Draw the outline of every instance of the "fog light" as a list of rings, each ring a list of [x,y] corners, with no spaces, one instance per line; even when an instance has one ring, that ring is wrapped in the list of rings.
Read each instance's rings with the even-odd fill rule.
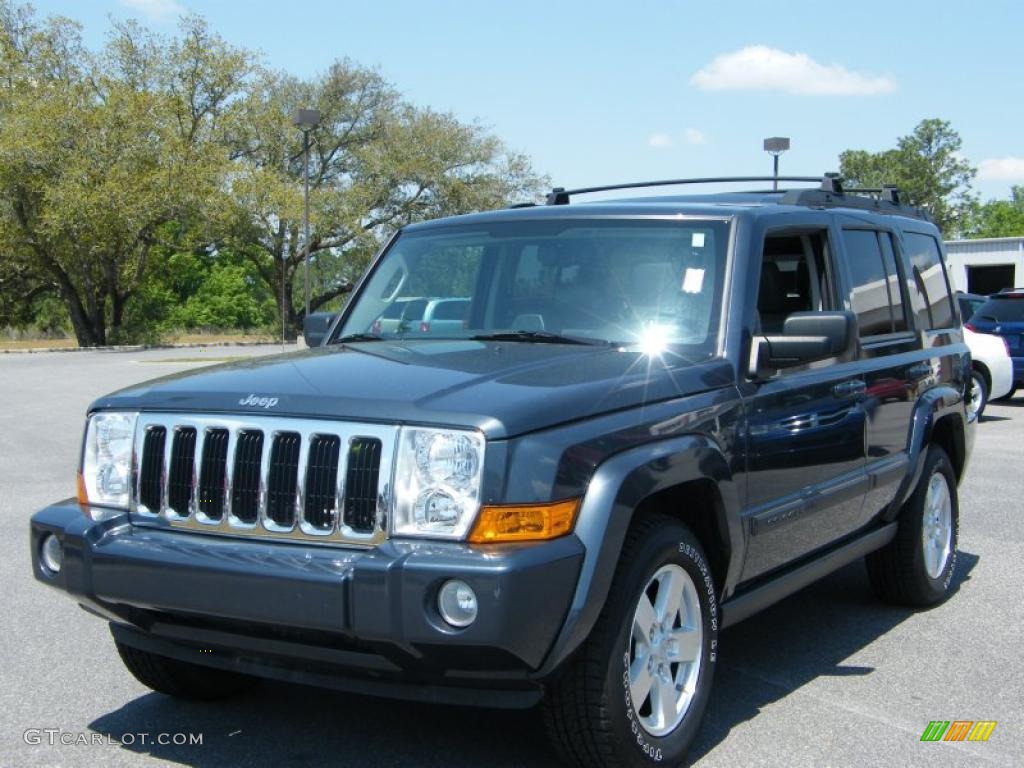
[[[51,534],[46,534],[41,542],[40,551],[40,556],[42,564],[47,571],[52,574],[56,574],[60,572],[63,560],[63,551],[61,543],[55,535]]]
[[[441,587],[438,597],[438,609],[443,619],[452,626],[462,628],[469,626],[476,619],[478,612],[478,603],[476,595],[470,586],[461,580],[449,580]]]

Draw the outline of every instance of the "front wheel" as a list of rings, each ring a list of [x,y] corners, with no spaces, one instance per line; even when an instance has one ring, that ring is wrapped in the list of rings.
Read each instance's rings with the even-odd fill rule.
[[[890,602],[917,607],[928,607],[943,601],[948,594],[956,564],[959,522],[959,513],[956,478],[951,462],[943,449],[933,444],[926,453],[924,470],[915,490],[900,512],[896,537],[885,547],[867,556],[866,563],[871,584],[878,595]]]
[[[577,766],[624,766],[675,765],[681,762],[699,727],[708,699],[717,652],[718,612],[713,578],[698,540],[684,525],[666,516],[651,513],[638,520],[629,531],[607,601],[591,635],[546,695],[544,708],[547,730],[566,761]]]
[[[227,697],[255,685],[258,679],[243,674],[190,663],[155,654],[115,641],[117,649],[126,668],[142,684],[158,692],[178,698],[204,700],[213,700]]]

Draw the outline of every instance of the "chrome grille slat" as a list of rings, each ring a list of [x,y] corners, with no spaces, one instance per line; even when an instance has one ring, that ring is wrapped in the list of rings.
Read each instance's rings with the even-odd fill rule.
[[[235,465],[235,457],[238,439],[236,430],[229,430],[227,434],[227,447],[223,487],[222,508],[222,520],[226,521],[229,528],[249,526],[233,517],[231,507],[233,487],[232,469]]]
[[[131,510],[141,524],[162,525],[205,533],[321,543],[340,543],[371,546],[387,539],[387,504],[391,494],[393,457],[399,427],[395,426],[249,415],[141,414],[135,440],[136,467]],[[379,471],[367,471],[365,446],[380,446],[369,460]],[[151,512],[143,498],[159,505]]]
[[[196,429],[196,441],[193,453],[192,488],[189,515],[196,519],[201,519],[199,512],[199,499],[201,491],[200,476],[203,453],[205,449],[206,435],[206,429]]]

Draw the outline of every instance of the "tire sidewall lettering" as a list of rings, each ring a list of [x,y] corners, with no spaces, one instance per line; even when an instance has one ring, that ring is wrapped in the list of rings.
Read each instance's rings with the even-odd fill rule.
[[[690,573],[699,591],[702,586],[706,599],[706,605],[701,608],[707,613],[703,618],[710,638],[709,649],[705,656],[708,665],[707,670],[701,679],[707,679],[711,666],[717,661],[717,634],[719,626],[719,612],[713,577],[703,555],[686,541],[677,543],[676,551],[688,562],[682,564]],[[629,733],[641,753],[650,760],[660,764],[665,758],[664,749],[655,743],[641,725],[633,705],[629,682],[629,635],[627,634],[625,651],[622,655],[622,692]],[[688,712],[675,731],[667,736],[670,737],[683,727],[690,715]],[[693,573],[694,567],[698,573]]]

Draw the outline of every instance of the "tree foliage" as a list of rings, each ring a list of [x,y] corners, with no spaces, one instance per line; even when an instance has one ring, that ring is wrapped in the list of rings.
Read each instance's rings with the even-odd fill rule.
[[[249,71],[247,55],[227,46],[197,18],[184,19],[181,39],[160,39],[131,24],[116,26],[104,51],[95,55],[83,49],[76,24],[59,18],[39,25],[26,11],[6,6],[0,33],[6,85],[0,129],[0,241],[9,261],[4,268],[5,292],[10,279],[37,293],[53,292],[65,302],[77,340],[83,345],[103,345],[121,339],[127,304],[146,278],[148,263],[163,224],[201,217],[204,201],[217,192],[228,158],[218,143],[221,118]]]
[[[229,45],[196,16],[183,18],[177,37],[158,36],[134,23],[115,24],[102,51],[86,50],[77,23],[64,18],[37,19],[29,7],[0,0],[0,283],[0,324],[24,321],[45,296],[61,300],[80,345],[98,345],[147,336],[171,324],[243,327],[271,322],[283,313],[291,333],[302,319],[304,136],[290,121],[297,108],[318,108],[323,120],[310,135],[312,309],[322,308],[342,297],[383,242],[401,225],[426,218],[489,208],[537,195],[541,182],[524,157],[512,153],[480,126],[407,103],[377,72],[341,59],[320,76],[306,80],[264,69],[250,52]]]
[[[241,245],[259,275],[281,305],[282,277],[287,323],[294,328],[304,312],[301,274],[305,257],[302,227],[304,162],[304,135],[290,123],[296,109],[310,105],[320,111],[321,123],[310,134],[310,254],[312,283],[310,307],[315,311],[345,293],[367,265],[370,257],[397,228],[414,221],[500,206],[512,199],[536,196],[540,183],[523,157],[508,153],[499,141],[475,125],[462,124],[451,115],[417,108],[403,102],[397,92],[380,75],[346,60],[336,61],[324,75],[305,82],[280,73],[266,72],[247,99],[231,149],[236,164],[231,179],[226,233],[227,243]]]
[[[1017,237],[1024,236],[1024,186],[1013,186],[1009,200],[991,200],[976,207],[972,212],[966,233],[968,237],[980,238]]]
[[[875,153],[852,149],[840,153],[840,173],[847,186],[877,188],[887,184],[898,186],[905,200],[911,204],[928,210],[945,236],[952,236],[964,230],[974,200],[971,194],[971,186],[976,170],[959,154],[963,141],[948,121],[927,118],[918,124],[911,135],[898,138],[896,148]]]

